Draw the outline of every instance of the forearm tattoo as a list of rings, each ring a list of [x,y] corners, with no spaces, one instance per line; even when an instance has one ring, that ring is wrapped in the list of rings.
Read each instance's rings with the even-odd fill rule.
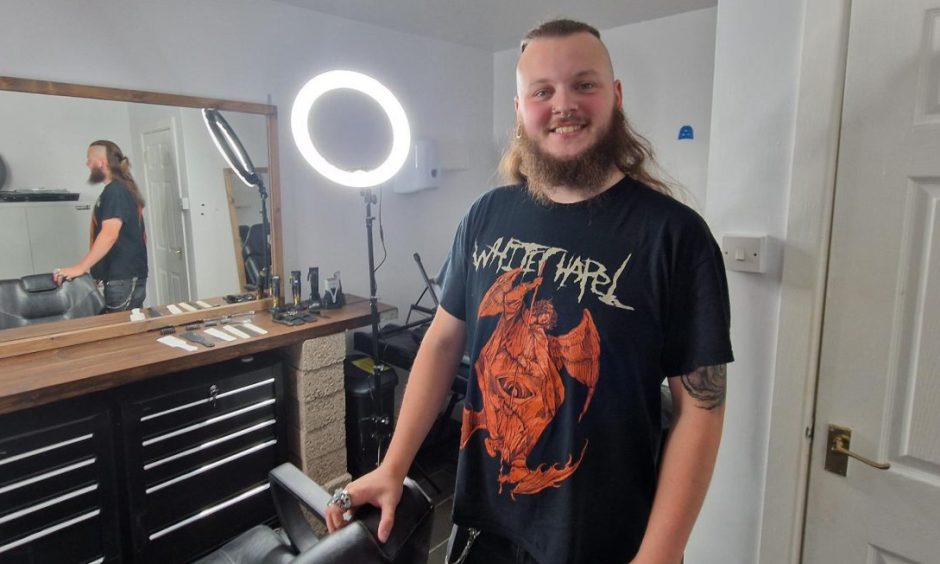
[[[684,387],[697,402],[698,407],[709,410],[720,407],[725,402],[726,388],[726,364],[696,368],[693,372],[681,376],[681,380]]]

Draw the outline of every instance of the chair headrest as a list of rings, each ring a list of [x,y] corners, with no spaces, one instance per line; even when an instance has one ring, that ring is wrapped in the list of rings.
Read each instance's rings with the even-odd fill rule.
[[[56,290],[58,287],[54,281],[52,273],[48,273],[44,274],[38,274],[25,276],[20,279],[23,287],[26,292],[32,293],[50,291]]]
[[[0,280],[0,329],[4,329],[39,323],[63,320],[95,315],[101,312],[104,306],[104,300],[90,275],[86,274],[66,282],[60,287],[55,284],[51,273],[46,273],[5,280]]]

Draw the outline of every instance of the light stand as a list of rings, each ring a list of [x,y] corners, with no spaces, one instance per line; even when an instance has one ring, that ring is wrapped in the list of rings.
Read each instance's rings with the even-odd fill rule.
[[[377,445],[377,466],[382,457],[382,450],[391,438],[392,413],[385,410],[381,400],[382,373],[388,369],[379,363],[379,321],[373,238],[373,223],[372,206],[377,200],[372,188],[385,182],[394,176],[404,163],[410,150],[411,141],[410,128],[402,106],[391,92],[377,81],[365,75],[349,71],[331,71],[317,76],[304,85],[295,99],[291,114],[291,127],[294,139],[299,151],[314,169],[328,179],[338,184],[352,188],[360,188],[366,207],[366,220],[370,285],[370,305],[372,337],[372,381],[370,389],[373,412],[362,420],[371,422],[372,436]],[[383,163],[373,170],[343,170],[328,162],[315,147],[309,131],[309,114],[316,100],[324,94],[337,89],[349,89],[358,91],[374,99],[385,111],[392,126],[393,140],[389,155]]]
[[[257,172],[247,152],[232,128],[218,110],[206,107],[202,112],[205,123],[216,146],[228,164],[244,184],[257,188],[261,203],[262,227],[262,263],[259,275],[259,296],[263,291],[268,279],[271,275],[271,262],[269,254],[269,241],[270,225],[268,217],[267,204],[268,193],[262,178]]]
[[[368,256],[370,283],[370,316],[372,336],[372,358],[373,362],[371,396],[373,407],[373,413],[369,419],[372,425],[373,437],[379,446],[377,454],[377,465],[382,458],[381,447],[391,438],[391,416],[385,413],[382,405],[380,392],[381,386],[381,375],[384,368],[379,361],[379,317],[377,305],[377,285],[375,273],[375,267],[373,233],[373,223],[375,218],[372,214],[372,204],[377,202],[376,196],[371,188],[365,188],[361,192],[366,208],[366,221]]]
[[[375,218],[371,212],[371,205],[376,202],[376,197],[371,189],[364,189],[360,192],[364,199],[366,206],[366,219],[368,255],[370,282],[370,302],[371,324],[373,336],[372,345],[372,354],[374,362],[378,364],[378,341],[379,331],[378,326],[379,316],[377,306],[377,284],[375,275],[373,233],[373,222]],[[378,387],[379,382],[377,380],[374,385]]]
[[[268,280],[271,275],[271,260],[269,254],[269,246],[268,241],[270,230],[270,226],[268,218],[267,205],[268,192],[260,175],[254,174],[256,181],[253,185],[258,189],[261,204],[262,226],[262,267],[259,272],[259,278],[257,291],[260,296],[264,292]]]
[[[259,175],[257,187],[261,203],[262,227],[262,258],[263,264],[259,274],[258,286],[256,290],[258,296],[263,296],[269,280],[272,275],[271,269],[270,246],[268,241],[270,232],[270,226],[269,222],[266,201],[267,203],[268,194],[263,182]]]

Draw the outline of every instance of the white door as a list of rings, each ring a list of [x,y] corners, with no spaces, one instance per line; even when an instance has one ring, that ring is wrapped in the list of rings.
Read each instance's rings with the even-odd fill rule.
[[[185,244],[178,170],[176,159],[175,138],[171,127],[145,131],[142,135],[145,166],[145,178],[149,224],[147,226],[148,242],[151,252],[150,276],[154,281],[156,298],[153,303],[174,303],[190,299],[186,260]]]
[[[805,524],[803,561],[808,564],[851,563],[940,563],[940,0],[857,0],[852,2],[847,67],[819,377],[814,441]],[[850,450],[875,461],[891,463],[890,469],[879,470],[849,458],[845,477],[824,470],[829,423],[847,427],[852,431]]]

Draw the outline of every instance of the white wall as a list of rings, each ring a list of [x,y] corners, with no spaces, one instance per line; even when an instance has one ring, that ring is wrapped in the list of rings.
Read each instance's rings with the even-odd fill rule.
[[[737,359],[728,370],[729,387],[725,431],[712,486],[689,546],[689,560],[698,563],[757,562],[761,535],[761,516],[767,466],[769,424],[780,308],[782,247],[786,231],[800,61],[804,2],[754,2],[750,0],[720,0],[718,7],[713,101],[705,217],[716,236],[730,232],[766,233],[772,238],[769,272],[762,275],[728,272],[732,314],[732,339]]]
[[[307,79],[328,69],[345,68],[371,74],[397,94],[410,117],[414,136],[440,140],[445,169],[439,189],[407,196],[385,193],[382,219],[390,258],[378,275],[380,298],[403,308],[414,299],[422,285],[410,255],[418,250],[432,270],[443,260],[462,212],[489,184],[495,161],[490,135],[492,120],[492,55],[487,52],[373,27],[279,3],[262,0],[166,0],[161,2],[104,0],[90,4],[39,0],[18,6],[15,16],[0,19],[0,74],[14,76],[262,102],[269,100],[279,108],[279,140],[286,271],[318,265],[323,273],[342,270],[345,290],[363,295],[368,293],[363,204],[357,191],[347,191],[317,176],[297,154],[288,128],[292,98]]]
[[[0,152],[8,168],[7,189],[35,189],[66,190],[79,193],[82,201],[94,202],[103,187],[86,183],[90,171],[85,167],[88,144],[97,139],[111,139],[120,146],[130,148],[130,134],[127,104],[96,100],[85,100],[56,96],[44,96],[15,92],[0,92]],[[131,160],[135,155],[129,152]]]
[[[715,35],[716,8],[710,8],[610,29],[601,29],[601,35],[611,54],[615,75],[622,83],[625,113],[637,131],[649,139],[653,145],[660,167],[691,194],[693,206],[702,211],[705,199],[706,168],[708,156]],[[513,99],[516,93],[515,68],[518,57],[518,48],[497,52],[494,57],[494,117],[493,134],[498,146],[504,147],[514,126]],[[682,125],[691,125],[695,133],[695,140],[677,140],[679,130]]]

